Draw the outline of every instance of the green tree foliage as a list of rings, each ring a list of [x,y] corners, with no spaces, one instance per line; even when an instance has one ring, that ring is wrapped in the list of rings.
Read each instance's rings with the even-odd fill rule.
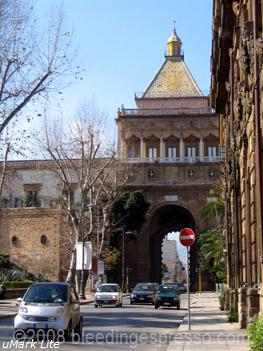
[[[223,254],[223,249],[222,245],[223,245],[221,234],[217,229],[211,229],[207,231],[198,235],[198,241],[199,262],[201,270],[208,271],[212,279],[218,282],[226,282],[226,267],[225,260]]]
[[[114,270],[118,263],[120,262],[121,252],[120,250],[116,248],[111,248],[113,249],[106,249],[103,254],[102,257],[104,261],[105,266],[105,270],[108,274],[109,273]]]
[[[111,219],[113,232],[124,230],[136,230],[138,233],[145,221],[147,212],[150,204],[145,201],[144,195],[142,191],[138,190],[133,192],[124,192],[117,201],[113,204],[112,208]]]
[[[216,184],[210,192],[206,202],[202,209],[202,220],[206,223],[211,223],[212,220],[216,224],[216,228],[212,228],[206,232],[199,234],[198,241],[199,264],[201,269],[205,271],[208,271],[212,279],[218,282],[226,282],[226,265],[224,253],[225,246],[225,242],[223,234],[224,208],[224,202],[222,188],[220,184]]]
[[[252,351],[263,351],[263,318],[258,316],[256,320],[248,326],[247,332],[248,334],[250,346]]]
[[[206,223],[212,219],[216,219],[217,221],[217,225],[221,227],[223,222],[224,216],[224,200],[222,194],[222,189],[220,184],[216,184],[210,192],[210,193],[204,206],[203,205],[201,216],[203,221]]]

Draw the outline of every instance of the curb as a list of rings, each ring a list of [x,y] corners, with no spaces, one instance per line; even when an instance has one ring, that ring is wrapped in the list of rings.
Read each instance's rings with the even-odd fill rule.
[[[184,331],[184,330],[181,330],[180,330],[181,326],[182,328],[183,329],[183,327],[186,325],[188,325],[188,309],[187,311],[179,326],[176,330],[176,331]],[[191,300],[191,304],[190,307],[195,304],[196,304],[196,296],[193,296]]]

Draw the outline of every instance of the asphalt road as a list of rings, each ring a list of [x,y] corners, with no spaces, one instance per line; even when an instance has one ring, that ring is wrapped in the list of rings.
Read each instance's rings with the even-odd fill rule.
[[[186,313],[186,309],[184,309],[184,297],[182,297],[182,309],[178,310],[175,308],[166,308],[162,307],[157,310],[151,305],[130,305],[128,298],[124,298],[123,308],[107,307],[99,308],[95,309],[93,304],[81,306],[81,310],[84,318],[83,338],[82,342],[58,344],[50,343],[43,341],[42,344],[20,344],[24,349],[53,350],[57,349],[62,350],[82,350],[86,349],[97,350],[142,350],[146,351],[155,350],[163,351],[166,350],[175,330],[177,329]],[[13,329],[13,318],[0,320],[0,349],[18,350],[19,345],[11,344]]]

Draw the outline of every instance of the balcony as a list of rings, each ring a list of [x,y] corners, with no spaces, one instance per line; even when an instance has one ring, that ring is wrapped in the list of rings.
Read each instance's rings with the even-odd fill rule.
[[[122,162],[133,163],[161,163],[170,164],[191,163],[217,163],[224,162],[224,156],[222,155],[223,156],[207,157],[201,157],[203,158],[197,157],[178,157],[170,158],[166,157],[150,158],[126,158],[121,160]]]
[[[58,202],[54,199],[41,199],[34,203],[29,203],[25,198],[19,197],[14,197],[16,198],[12,198],[6,199],[8,198],[3,198],[0,203],[0,208],[33,208],[31,207],[38,208],[53,208],[58,206]]]
[[[209,114],[214,112],[211,108],[207,107],[201,107],[199,108],[161,108],[133,109],[119,108],[118,111],[118,116],[136,117],[143,116],[149,116],[174,115],[193,114],[200,115],[205,114]]]

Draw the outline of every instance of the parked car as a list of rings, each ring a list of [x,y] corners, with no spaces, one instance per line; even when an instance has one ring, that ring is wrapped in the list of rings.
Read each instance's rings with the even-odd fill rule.
[[[180,292],[178,286],[179,285],[166,284],[162,284],[164,285],[160,285],[157,294],[155,302],[155,309],[157,309],[161,306],[176,306],[178,310],[179,308],[180,310]]]
[[[49,333],[52,331],[56,334],[62,335],[67,340],[71,340],[72,330],[76,334],[78,334],[80,339],[82,334],[83,319],[80,313],[80,304],[78,296],[74,288],[67,283],[53,282],[45,282],[41,283],[37,283],[30,286],[23,298],[17,299],[20,304],[19,309],[14,321],[15,333],[14,332],[15,337],[20,338],[28,334],[30,328],[30,336],[34,337],[39,329]]]
[[[94,296],[94,305],[96,309],[98,306],[109,305],[114,305],[117,307],[122,307],[123,294],[119,284],[108,283],[106,284],[100,284],[97,288],[96,292]]]
[[[180,293],[185,293],[187,291],[187,287],[185,283],[181,282],[180,282],[175,283],[179,286],[179,289]]]
[[[0,299],[5,299],[5,295],[6,289],[4,285],[2,284],[0,284]]]
[[[185,293],[187,290],[186,284],[185,284],[182,282],[171,282],[169,283],[165,283],[165,285],[176,285],[178,288],[180,294],[183,293]]]
[[[157,288],[158,290],[158,284],[156,283],[138,283],[132,291],[131,295],[130,296],[130,304],[143,303],[150,303],[154,304]]]

